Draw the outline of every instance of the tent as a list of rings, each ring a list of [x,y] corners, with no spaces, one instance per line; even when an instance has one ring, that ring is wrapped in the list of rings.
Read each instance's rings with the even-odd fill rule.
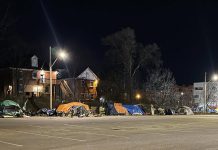
[[[126,108],[124,107],[123,106],[121,103],[114,103],[114,107],[119,115],[128,115],[128,112]]]
[[[21,108],[18,103],[15,102],[11,100],[5,100],[2,102],[0,102],[0,115],[4,117],[5,116],[17,116],[15,117],[23,116],[23,110],[22,112]]]
[[[134,115],[143,115],[146,113],[137,105],[123,105],[123,108],[124,106],[127,110],[129,114]]]
[[[194,115],[194,114],[190,107],[186,106],[183,106],[179,108],[178,111],[177,111],[179,115]]]
[[[15,106],[20,108],[19,104],[11,100],[5,100],[2,102],[0,102],[0,106],[5,107],[11,106]]]
[[[60,104],[57,109],[56,112],[59,113],[69,113],[70,109],[75,106],[83,106],[88,112],[90,110],[88,105],[78,102],[69,102],[71,103],[64,104]]]
[[[115,108],[114,105],[114,103],[112,102],[107,102],[105,106],[106,111],[106,115],[118,115],[118,113]]]

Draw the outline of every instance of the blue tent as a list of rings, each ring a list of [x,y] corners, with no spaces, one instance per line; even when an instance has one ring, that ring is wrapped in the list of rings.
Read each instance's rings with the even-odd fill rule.
[[[137,105],[123,105],[123,107],[124,107],[128,110],[129,114],[134,115],[143,115],[146,113]]]

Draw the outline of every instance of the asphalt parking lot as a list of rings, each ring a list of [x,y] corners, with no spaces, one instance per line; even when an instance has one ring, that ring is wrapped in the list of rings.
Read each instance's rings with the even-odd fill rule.
[[[134,150],[157,149],[180,149],[191,150],[195,149],[202,150],[218,150],[218,116],[212,116],[118,116],[102,117],[76,118],[46,117],[13,118],[0,118],[0,149],[5,150],[33,150],[37,149],[50,150],[95,150],[101,149],[106,150],[129,150],[136,149]]]

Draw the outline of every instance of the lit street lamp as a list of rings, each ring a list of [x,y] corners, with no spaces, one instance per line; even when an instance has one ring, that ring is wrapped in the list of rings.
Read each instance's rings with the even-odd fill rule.
[[[136,94],[136,98],[138,101],[141,97],[141,96],[138,92],[138,94]]]
[[[207,106],[207,74],[205,71],[205,76],[204,89],[204,112],[205,114],[207,112],[206,108],[207,110],[206,104]],[[217,74],[213,74],[213,75],[210,81],[209,82],[212,80],[213,81],[217,81],[218,79],[218,75]]]
[[[181,98],[180,96],[181,102],[182,107],[183,105],[183,98],[184,92],[179,93],[181,94]]]
[[[50,54],[50,58],[48,59],[50,59],[49,64],[50,78],[50,109],[52,109],[52,68],[54,64],[55,64],[58,59],[64,59],[68,56],[67,55],[63,50],[59,50],[58,55],[53,63],[52,62],[52,57],[51,59],[52,55],[52,49],[50,45],[49,50]]]

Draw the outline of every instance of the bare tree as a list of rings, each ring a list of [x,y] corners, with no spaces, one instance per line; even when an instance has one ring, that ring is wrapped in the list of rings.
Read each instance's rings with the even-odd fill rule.
[[[207,105],[207,108],[212,109],[212,110],[217,108],[218,100],[218,82],[208,82],[207,85],[207,93],[206,91],[207,95],[207,103],[206,101]]]
[[[150,102],[155,104],[158,107],[163,107],[161,108],[170,107],[175,107],[177,104],[177,96],[175,86],[176,82],[172,74],[173,73],[166,69],[156,69],[158,70],[151,71],[148,76],[147,81],[145,85],[145,89],[148,97],[147,97],[150,101]]]
[[[133,98],[132,97],[133,86],[134,77],[141,67],[149,63],[150,62],[155,65],[159,65],[161,61],[160,56],[159,47],[155,44],[153,44],[145,46],[141,43],[137,43],[135,37],[135,33],[133,29],[129,28],[126,28],[111,35],[110,35],[103,39],[104,43],[110,47],[108,54],[110,54],[110,58],[114,60],[114,61],[123,71],[123,79],[126,86],[123,87],[127,89],[128,96],[131,102],[132,102]]]

